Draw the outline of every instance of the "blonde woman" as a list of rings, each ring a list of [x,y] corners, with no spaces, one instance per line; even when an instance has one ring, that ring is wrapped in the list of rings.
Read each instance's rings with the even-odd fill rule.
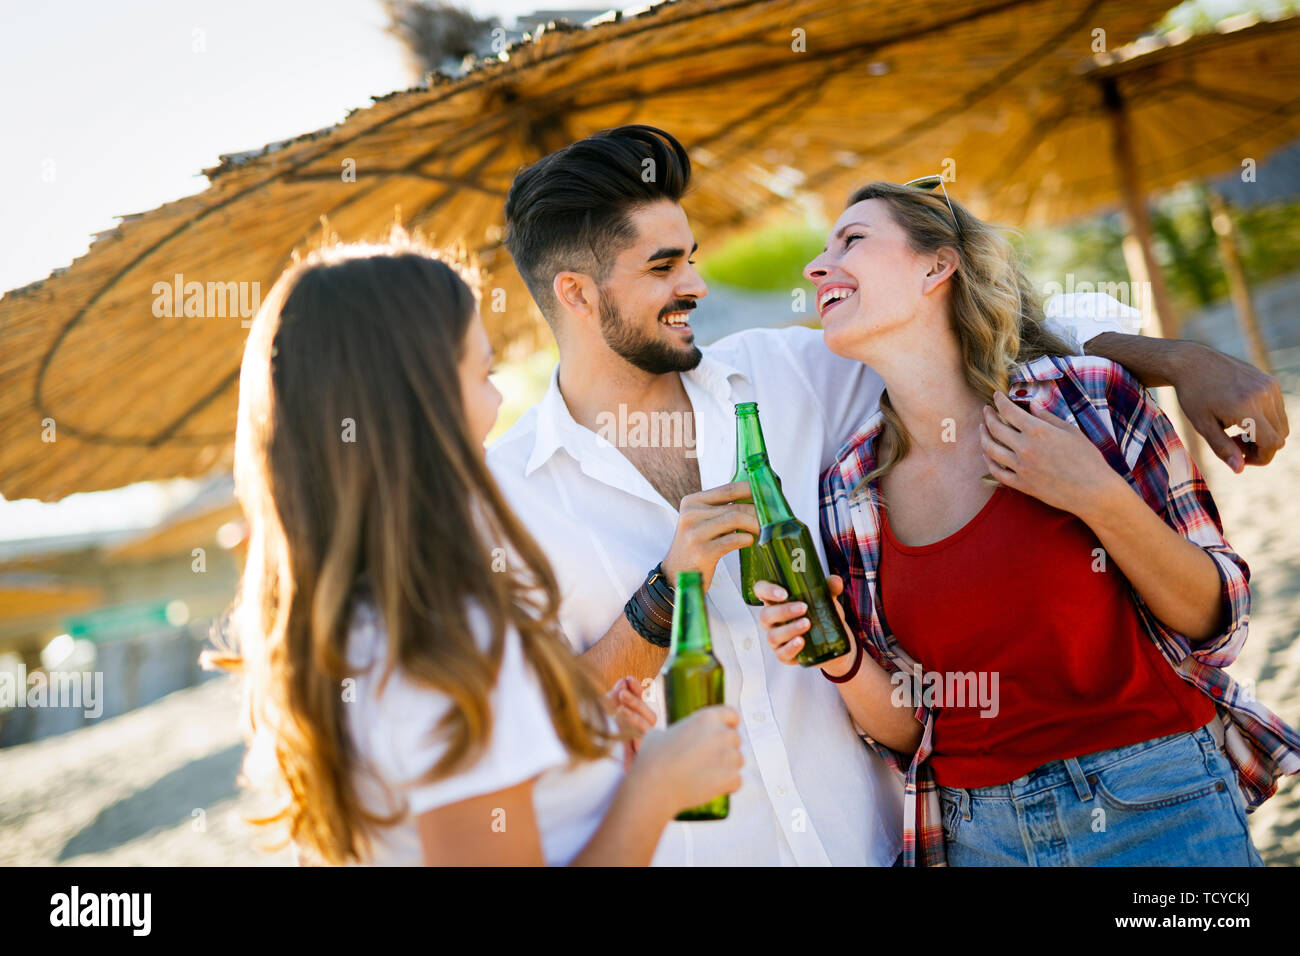
[[[505,505],[485,464],[483,446],[502,399],[489,378],[493,358],[471,286],[435,254],[403,239],[384,246],[342,246],[316,253],[281,276],[253,322],[242,365],[235,469],[238,493],[250,524],[249,554],[235,614],[241,654],[223,661],[246,671],[254,742],[246,764],[249,776],[270,786],[280,805],[266,822],[282,821],[300,855],[314,862],[400,864],[647,864],[668,821],[680,810],[739,787],[738,715],[728,707],[709,708],[659,734],[647,736],[629,770],[610,751],[622,743],[594,681],[556,629],[557,586],[542,552]],[[626,706],[640,704],[624,685],[614,695]]]
[[[871,364],[887,384],[881,410],[844,444],[822,478],[822,528],[835,594],[843,590],[852,651],[823,665],[870,744],[906,776],[904,865],[1262,865],[1246,826],[1246,813],[1274,792],[1278,775],[1300,771],[1300,737],[1239,687],[1225,672],[1245,641],[1249,608],[1248,569],[1223,538],[1215,503],[1165,415],[1124,368],[1102,358],[1076,357],[1042,326],[1040,308],[1007,240],[942,192],[874,182],[855,193],[805,274],[817,287],[826,342],[833,352]],[[808,621],[780,588],[766,582],[756,589],[769,605],[760,614],[778,658],[793,661]]]

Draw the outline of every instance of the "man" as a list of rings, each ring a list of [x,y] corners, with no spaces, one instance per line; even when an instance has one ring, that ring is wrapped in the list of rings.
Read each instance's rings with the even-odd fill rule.
[[[487,451],[489,464],[512,506],[549,555],[562,589],[561,627],[609,686],[628,675],[648,684],[667,658],[666,629],[655,616],[680,570],[697,569],[704,577],[715,653],[725,669],[727,702],[740,711],[745,780],[724,822],[672,824],[659,844],[656,865],[891,865],[901,850],[901,781],[859,739],[835,689],[817,670],[783,666],[765,645],[756,612],[741,599],[738,548],[753,542],[759,530],[746,483],[729,483],[735,468],[734,404],[758,401],[769,455],[796,516],[817,528],[818,476],[840,446],[877,408],[882,383],[871,369],[829,353],[815,329],[744,330],[702,350],[695,345],[688,317],[708,291],[692,264],[696,245],[680,201],[691,181],[688,154],[672,136],[650,126],[629,126],[592,135],[541,160],[517,175],[507,200],[507,247],[558,341],[560,359],[545,396]],[[1073,315],[1064,331],[1144,378],[1175,383],[1194,421],[1257,419],[1262,463],[1286,435],[1276,382],[1245,365],[1197,346],[1124,336],[1112,319]],[[1247,451],[1211,427],[1206,435],[1223,455]],[[657,683],[645,696],[662,721],[662,694]]]

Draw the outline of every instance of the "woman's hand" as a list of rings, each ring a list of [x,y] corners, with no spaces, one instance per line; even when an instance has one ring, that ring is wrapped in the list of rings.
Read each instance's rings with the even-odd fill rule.
[[[1119,488],[1128,489],[1127,483],[1108,464],[1098,448],[1077,428],[1048,412],[1027,412],[999,391],[994,396],[994,407],[984,407],[984,421],[980,427],[980,441],[991,475],[1001,483],[1036,498],[1053,507],[1070,512],[1085,520],[1105,509]]]
[[[739,714],[728,706],[713,706],[700,709],[663,730],[654,730],[645,736],[636,760],[626,774],[596,833],[573,861],[575,865],[621,866],[650,864],[665,827],[677,813],[738,790],[741,785],[740,768],[743,762],[740,751]]]
[[[858,653],[862,655],[858,672],[853,680],[835,684],[855,723],[878,742],[903,754],[913,753],[919,744],[924,728],[914,717],[915,707],[910,704],[895,706],[894,686],[890,676],[864,648],[857,647],[840,602],[836,600],[844,591],[843,581],[839,575],[827,575],[827,584],[842,626],[850,638],[850,652],[817,666],[830,677],[843,677],[851,671]],[[779,661],[797,665],[796,656],[805,643],[800,635],[810,627],[803,602],[786,602],[788,595],[784,588],[769,581],[757,581],[753,591],[766,604],[758,616]]]
[[[634,735],[626,742],[624,768],[629,766],[639,747],[641,739],[655,725],[657,718],[656,714],[645,702],[641,695],[641,688],[634,677],[626,676],[618,681],[605,696],[606,701],[620,727],[625,731]]]
[[[759,620],[767,635],[768,642],[781,662],[791,665],[797,664],[796,657],[805,644],[801,635],[809,629],[810,623],[806,616],[807,606],[802,602],[786,602],[788,595],[784,588],[770,581],[757,581],[754,586],[754,593],[766,605],[759,613]],[[844,590],[842,578],[832,574],[826,578],[832,601],[844,632],[850,636],[850,650],[840,657],[823,662],[819,667],[832,676],[841,676],[851,669],[856,649],[842,607],[837,598]]]
[[[738,712],[729,706],[720,705],[702,708],[663,730],[650,733],[642,741],[637,759],[629,774],[639,776],[635,786],[656,789],[668,815],[702,804],[718,796],[736,792],[741,786],[740,768],[743,766]]]

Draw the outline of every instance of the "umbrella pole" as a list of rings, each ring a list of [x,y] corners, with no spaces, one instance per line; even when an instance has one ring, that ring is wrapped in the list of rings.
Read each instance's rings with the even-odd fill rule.
[[[1213,227],[1235,311],[1253,363],[1262,370],[1272,375],[1273,370],[1240,259],[1236,226],[1230,210],[1223,196],[1215,189],[1211,187],[1206,189],[1207,199],[1211,213]]]
[[[1112,123],[1112,158],[1125,208],[1132,242],[1125,242],[1126,259],[1133,283],[1144,283],[1150,291],[1150,303],[1156,322],[1155,335],[1167,338],[1177,338],[1181,330],[1181,322],[1172,304],[1159,263],[1155,256],[1150,221],[1144,197],[1141,189],[1129,115],[1115,81],[1105,77],[1101,82],[1103,99]],[[1169,405],[1171,416],[1189,454],[1199,470],[1204,474],[1202,445],[1198,434],[1186,417],[1175,395]],[[1136,244],[1138,255],[1132,254]]]

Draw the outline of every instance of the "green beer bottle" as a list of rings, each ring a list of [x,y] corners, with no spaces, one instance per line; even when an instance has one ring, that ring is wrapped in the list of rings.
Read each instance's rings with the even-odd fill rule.
[[[737,468],[732,482],[748,480],[744,462],[751,456],[760,454],[766,462],[767,455],[756,403],[746,402],[735,405],[736,427]],[[739,550],[742,596],[746,603],[753,606],[762,606],[762,601],[753,594],[754,581],[761,580],[766,566],[757,541],[752,545]],[[775,480],[780,488],[779,476]]]
[[[765,456],[753,455],[745,461],[758,520],[761,526],[759,544],[767,563],[767,569],[788,593],[788,600],[805,602],[811,627],[802,636],[805,643],[796,659],[803,667],[813,666],[849,653],[850,644],[838,617],[808,528],[794,516],[777,482],[776,477]]]
[[[677,575],[671,634],[671,651],[662,671],[667,721],[671,724],[704,707],[724,703],[724,669],[713,655],[700,571],[680,571]],[[725,819],[729,809],[729,796],[724,793],[702,805],[678,812],[675,819],[687,821]]]

